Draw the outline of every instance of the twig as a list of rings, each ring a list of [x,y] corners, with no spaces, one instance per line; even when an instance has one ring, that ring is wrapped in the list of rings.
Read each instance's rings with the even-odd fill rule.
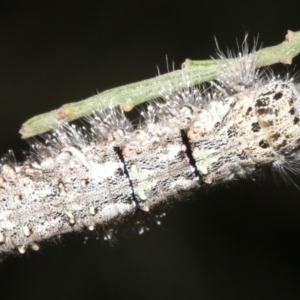
[[[160,97],[161,86],[166,86],[166,82],[174,91],[179,88],[175,84],[182,81],[182,70],[178,70],[154,78],[111,89],[81,101],[65,104],[59,109],[35,116],[24,123],[19,131],[23,138],[28,138],[48,131],[57,127],[58,123],[62,121],[68,122],[91,114],[95,109],[104,109],[112,106],[121,105],[125,111],[130,111],[133,107],[146,101]],[[296,32],[288,31],[284,42],[276,46],[268,47],[257,51],[256,67],[262,67],[277,63],[291,64],[294,57],[300,53],[300,31]],[[187,60],[183,65],[183,70],[188,73],[190,84],[199,84],[216,78],[221,70],[221,66],[218,60],[211,60],[195,61]],[[186,86],[180,86],[181,89]]]

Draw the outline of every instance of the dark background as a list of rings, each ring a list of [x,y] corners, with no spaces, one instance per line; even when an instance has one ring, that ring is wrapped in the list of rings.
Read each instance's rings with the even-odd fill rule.
[[[191,201],[179,204],[169,211],[161,226],[154,228],[142,236],[135,233],[122,234],[113,246],[93,238],[84,243],[84,235],[69,238],[61,243],[53,244],[36,253],[31,252],[21,257],[10,258],[0,265],[0,299],[5,299],[190,299],[300,299],[300,190],[269,174],[255,182],[239,182],[201,192]],[[288,30],[300,30],[299,1],[194,1],[133,0],[121,1],[11,1],[0,5],[0,133],[1,139],[0,154],[4,154],[10,148],[15,149],[19,157],[22,149],[28,149],[26,142],[22,142],[17,132],[24,121],[33,116],[59,107],[65,103],[83,99],[101,91],[121,85],[153,77],[157,74],[156,65],[164,72],[166,68],[165,55],[175,62],[178,68],[185,58],[206,59],[215,52],[214,35],[223,49],[234,47],[237,37],[241,42],[247,30],[251,39],[259,33],[265,47],[280,43]]]

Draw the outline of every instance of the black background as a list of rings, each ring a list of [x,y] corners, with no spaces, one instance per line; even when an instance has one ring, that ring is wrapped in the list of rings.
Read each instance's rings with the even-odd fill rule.
[[[255,182],[239,182],[201,192],[191,201],[179,204],[169,211],[161,226],[155,227],[144,235],[130,233],[119,236],[119,240],[112,246],[96,239],[91,239],[84,243],[84,235],[69,238],[61,243],[53,244],[36,253],[31,252],[21,257],[10,258],[0,265],[0,299],[7,299],[181,299],[300,299],[300,191],[269,174]],[[288,30],[300,30],[299,5],[298,1],[197,1],[140,0],[114,1],[11,1],[0,5],[0,117],[1,155],[11,148],[20,154],[22,149],[28,149],[26,142],[22,141],[17,132],[24,121],[33,116],[59,107],[65,103],[83,99],[101,91],[121,85],[153,77],[157,74],[156,65],[164,72],[166,68],[165,55],[175,62],[178,69],[185,58],[206,59],[215,52],[214,39],[215,35],[222,49],[234,47],[237,37],[241,42],[247,30],[251,39],[259,33],[265,47],[280,43]]]

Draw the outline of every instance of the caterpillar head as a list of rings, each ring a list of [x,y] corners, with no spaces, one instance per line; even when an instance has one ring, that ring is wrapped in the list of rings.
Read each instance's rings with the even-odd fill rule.
[[[261,87],[258,91],[255,98],[255,110],[258,122],[263,131],[270,146],[277,157],[277,160],[274,165],[276,167],[283,167],[292,170],[292,171],[299,170],[298,163],[300,156],[300,95],[292,81],[275,80]]]

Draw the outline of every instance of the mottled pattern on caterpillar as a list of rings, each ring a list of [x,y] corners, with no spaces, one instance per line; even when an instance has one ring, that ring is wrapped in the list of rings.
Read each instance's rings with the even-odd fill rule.
[[[271,165],[285,173],[285,169],[298,170],[300,139],[300,96],[291,79],[278,79],[269,72],[255,70],[253,52],[249,53],[245,45],[242,54],[228,62],[223,61],[223,72],[219,79],[203,87],[191,87],[172,94],[168,93],[167,86],[162,93],[162,99],[150,103],[147,109],[141,113],[142,122],[137,126],[133,126],[126,118],[120,108],[95,112],[88,120],[91,128],[87,130],[63,123],[59,128],[45,138],[45,143],[32,143],[32,154],[21,164],[14,161],[12,153],[3,158],[0,169],[0,254],[11,253],[17,249],[20,253],[24,253],[28,247],[38,251],[40,243],[72,231],[80,231],[86,228],[93,230],[97,227],[135,215],[139,211],[148,212],[161,203],[177,200],[187,196],[196,190],[214,184],[252,175],[256,169],[266,165]],[[183,71],[183,80],[189,79]],[[224,54],[219,52],[220,58],[225,58]]]

